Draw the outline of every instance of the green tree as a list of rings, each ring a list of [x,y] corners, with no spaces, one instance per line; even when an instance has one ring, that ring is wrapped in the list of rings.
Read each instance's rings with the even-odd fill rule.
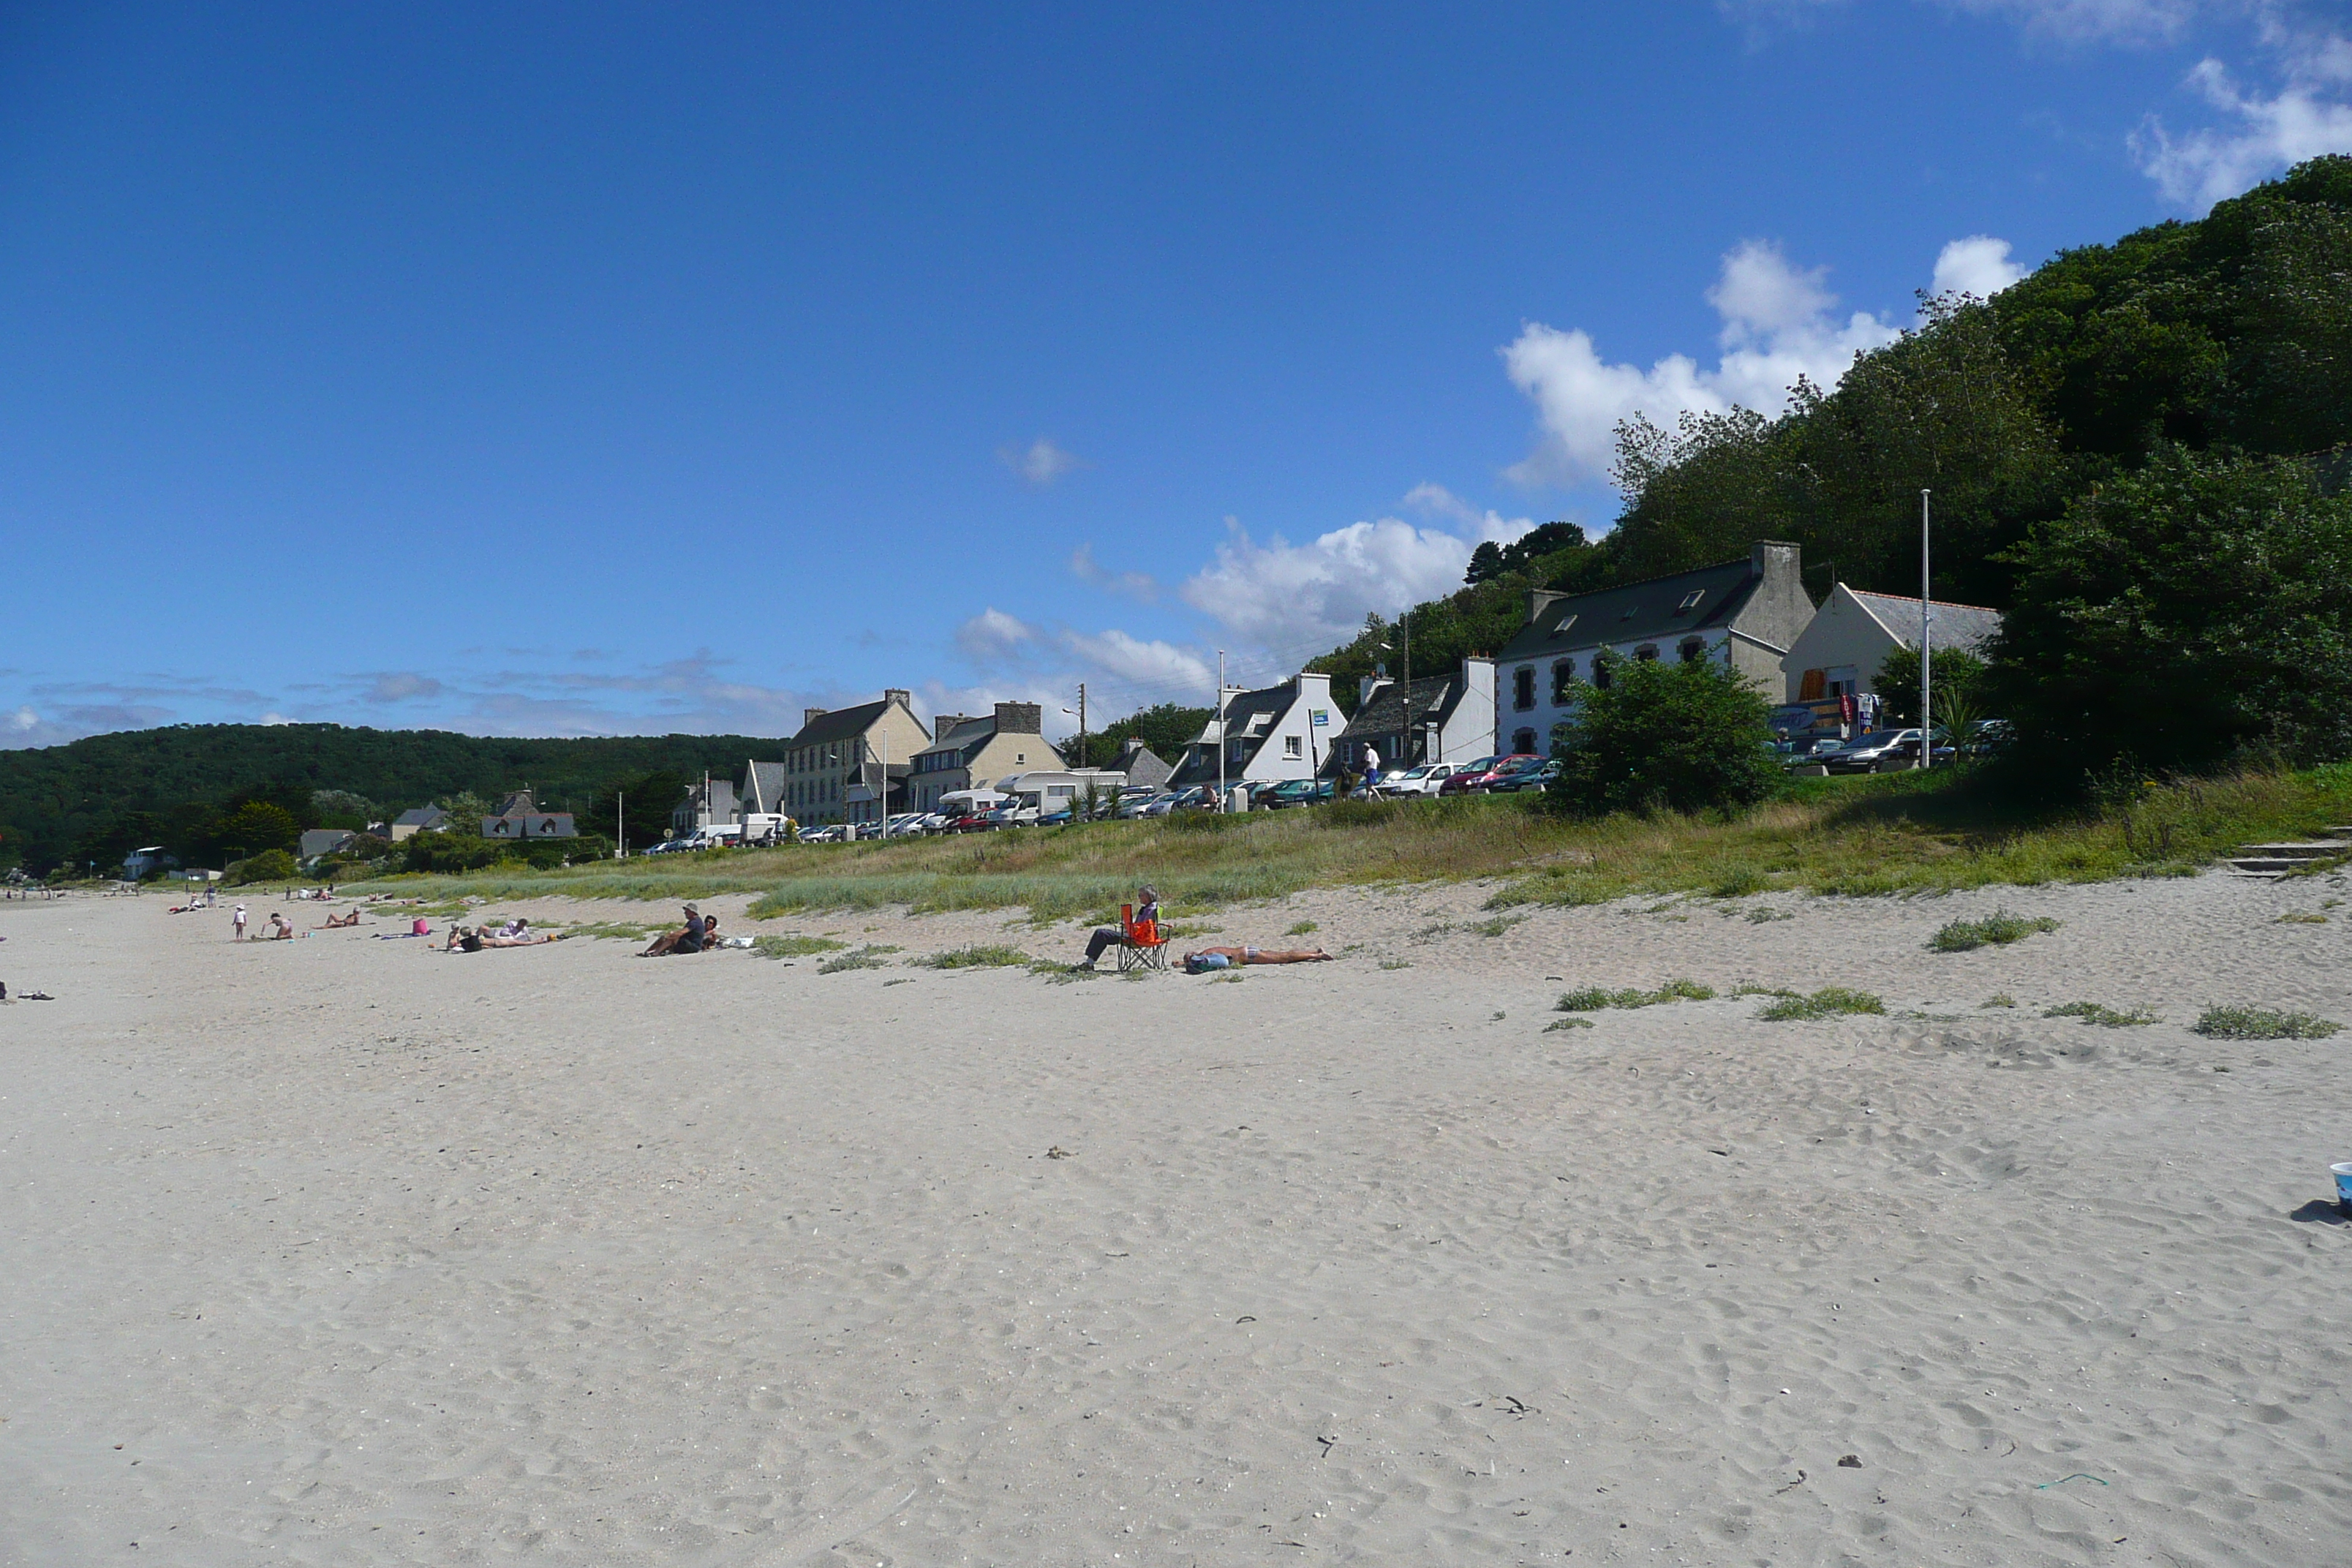
[[[1104,767],[1118,759],[1129,738],[1140,738],[1148,748],[1163,760],[1174,763],[1213,715],[1213,708],[1189,707],[1162,702],[1107,724],[1099,732],[1089,732],[1084,756],[1075,760],[1075,765]]]
[[[670,837],[672,813],[688,794],[687,777],[673,768],[658,768],[621,782],[616,788],[625,811],[625,839],[630,849],[644,849]],[[616,819],[616,789],[609,788],[594,798],[588,825],[607,832]]]
[[[226,848],[248,857],[272,849],[290,849],[302,831],[296,818],[283,807],[264,800],[248,800],[226,815],[221,821],[216,836]]]
[[[1898,646],[1883,660],[1873,683],[1882,700],[1884,720],[1891,727],[1906,727],[1918,725],[1920,659],[1916,647]],[[1981,707],[1987,662],[1975,653],[1958,648],[1938,650],[1931,666],[1933,700],[1937,701],[1940,719],[1944,695],[1950,693],[1972,707]]]
[[[1549,790],[1549,805],[1571,816],[1595,816],[1618,812],[1734,810],[1752,805],[1776,793],[1783,781],[1772,751],[1768,703],[1732,668],[1713,662],[1673,663],[1614,659],[1611,685],[1583,689],[1580,707],[1557,736],[1553,751],[1563,765]]]
[[[2028,752],[2087,775],[2126,760],[2146,769],[2202,770],[2256,742],[2308,762],[2352,757],[2352,498],[2323,497],[2311,465],[2304,460],[2206,455],[2161,447],[2145,468],[2082,498],[2016,552],[2019,591],[1993,647],[1988,698],[2016,727]]]
[[[232,884],[241,884],[290,880],[298,874],[298,866],[290,852],[282,848],[271,848],[236,862],[228,868],[225,879]]]

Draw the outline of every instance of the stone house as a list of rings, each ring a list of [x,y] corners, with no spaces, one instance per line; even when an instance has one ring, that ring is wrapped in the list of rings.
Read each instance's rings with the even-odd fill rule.
[[[975,788],[992,788],[997,779],[1024,771],[1064,768],[1066,759],[1043,736],[1041,704],[999,701],[989,715],[940,714],[934,719],[933,732],[911,754],[907,793],[907,809],[925,812],[937,810],[941,798],[948,794]]]
[[[1322,771],[1332,774],[1342,767],[1361,773],[1367,747],[1377,752],[1384,772],[1425,762],[1460,763],[1496,752],[1495,660],[1473,656],[1464,659],[1458,670],[1414,679],[1410,690],[1382,671],[1362,679],[1355,714],[1331,747]]]
[[[784,804],[768,809],[781,810],[805,825],[870,822],[901,807],[913,757],[929,742],[923,726],[912,712],[910,691],[887,688],[879,700],[837,710],[806,709],[803,726],[787,744],[781,790]]]

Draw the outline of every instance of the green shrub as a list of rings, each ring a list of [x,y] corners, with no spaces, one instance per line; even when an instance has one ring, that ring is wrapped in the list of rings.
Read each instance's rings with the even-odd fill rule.
[[[1030,955],[1009,946],[972,944],[924,956],[913,962],[923,966],[944,970],[989,967],[1022,967],[1031,963]]]
[[[2258,1040],[2326,1038],[2341,1031],[2343,1025],[2307,1013],[2281,1011],[2245,1006],[2220,1006],[2207,1010],[2193,1026],[2198,1034],[2219,1038]]]
[[[1885,1010],[1882,1000],[1876,995],[1840,986],[1829,986],[1807,995],[1785,994],[1764,1007],[1757,1016],[1765,1021],[1798,1021],[1819,1020],[1844,1015],[1883,1015]]]
[[[1555,1011],[1576,1013],[1614,1008],[1639,1008],[1683,1000],[1703,1001],[1712,999],[1717,994],[1708,986],[1685,979],[1670,980],[1655,991],[1644,991],[1635,988],[1614,990],[1592,985],[1562,994],[1555,1005]]]
[[[2044,1018],[2074,1017],[2088,1025],[2107,1027],[2140,1026],[2160,1022],[2160,1016],[2144,1007],[2121,1012],[2095,1002],[2073,1002],[2044,1009]]]
[[[898,946],[866,945],[840,954],[820,964],[818,973],[827,974],[849,971],[887,967],[882,955],[901,952]]]
[[[262,882],[292,880],[298,874],[298,865],[291,854],[283,848],[272,848],[228,868],[224,880],[236,885]]]
[[[752,951],[771,959],[782,959],[813,955],[844,950],[847,944],[829,938],[794,934],[771,934],[755,937]]]
[[[1708,661],[1684,663],[1612,659],[1610,686],[1582,689],[1577,713],[1563,725],[1554,753],[1563,761],[1560,773],[1549,787],[1548,802],[1568,815],[1593,817],[1617,813],[1695,812],[1746,808],[1777,793],[1783,779],[1772,752],[1768,704],[1735,668]]]
[[[1968,951],[1990,944],[2013,943],[2031,934],[2058,930],[2063,922],[2049,917],[2027,918],[1999,909],[1992,914],[1979,921],[1953,921],[1940,929],[1927,944],[1933,951],[1950,952]]]

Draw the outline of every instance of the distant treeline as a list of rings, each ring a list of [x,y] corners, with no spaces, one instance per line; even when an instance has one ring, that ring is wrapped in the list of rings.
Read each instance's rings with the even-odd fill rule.
[[[547,740],[478,737],[437,731],[385,731],[324,724],[181,726],[104,734],[55,747],[0,752],[0,863],[42,873],[60,866],[116,866],[130,849],[158,844],[190,865],[220,866],[227,857],[278,846],[228,839],[285,815],[297,826],[362,827],[412,807],[470,798],[491,802],[507,790],[532,787],[542,809],[579,813],[583,829],[613,831],[591,814],[610,807],[614,790],[647,779],[664,780],[668,800],[627,802],[632,837],[639,839],[670,811],[683,784],[705,773],[739,780],[746,760],[781,757],[785,742],[779,739],[710,735]]]
[[[1933,490],[1937,596],[2011,612],[1985,698],[2083,767],[2207,765],[2252,743],[2305,760],[2337,760],[2352,750],[2352,514],[2343,498],[2352,432],[2352,157],[2315,159],[2189,223],[2171,222],[2062,254],[1992,300],[1930,299],[1919,328],[1859,360],[1832,390],[1800,384],[1786,414],[1685,415],[1672,431],[1638,418],[1620,427],[1615,477],[1625,502],[1615,531],[1593,542],[1569,523],[1549,524],[1510,547],[1480,546],[1462,590],[1407,612],[1414,672],[1434,673],[1503,645],[1520,626],[1528,587],[1589,591],[1746,556],[1759,539],[1799,542],[1816,600],[1838,579],[1864,590],[1917,595],[1920,491]],[[1374,617],[1351,643],[1315,661],[1351,709],[1359,675],[1402,662],[1404,630]]]

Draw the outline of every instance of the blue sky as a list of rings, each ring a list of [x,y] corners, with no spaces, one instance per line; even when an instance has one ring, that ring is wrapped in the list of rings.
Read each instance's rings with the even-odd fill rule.
[[[794,729],[802,712],[904,685],[934,710],[1024,696],[1111,716],[1154,700],[1207,702],[1217,648],[1244,679],[1276,677],[1362,620],[1454,584],[1473,544],[1555,517],[1608,528],[1607,429],[1627,412],[1776,402],[1798,370],[1824,380],[1909,320],[1921,288],[1994,289],[2056,250],[2185,215],[2318,151],[2352,151],[2352,55],[2341,7],[2286,0],[1661,0],[1657,5],[894,7],[15,5],[0,20],[0,507],[11,593],[0,667],[0,745],[182,721],[290,719],[539,735]]]

